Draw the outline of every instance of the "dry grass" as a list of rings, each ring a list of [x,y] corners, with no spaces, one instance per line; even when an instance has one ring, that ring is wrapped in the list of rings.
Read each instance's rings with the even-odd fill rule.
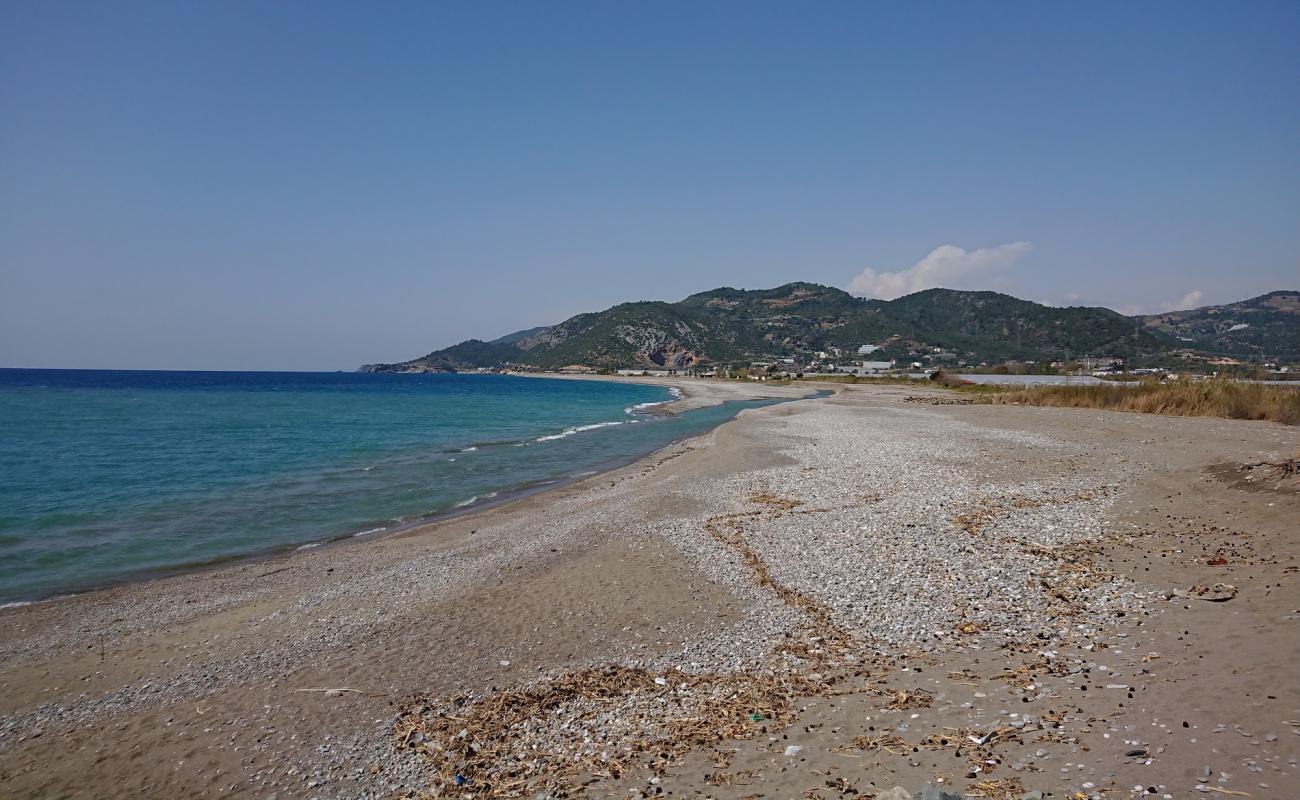
[[[1167,384],[1059,386],[1044,386],[984,395],[979,401],[987,403],[1090,408],[1186,416],[1206,416],[1251,420],[1269,420],[1290,425],[1300,424],[1300,390],[1289,387],[1218,380]]]

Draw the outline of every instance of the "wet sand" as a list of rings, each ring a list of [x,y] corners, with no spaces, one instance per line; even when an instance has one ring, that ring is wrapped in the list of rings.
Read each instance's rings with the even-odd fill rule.
[[[731,423],[611,473],[357,546],[324,547],[0,612],[0,795],[19,797],[389,797],[431,790],[446,765],[412,738],[437,741],[440,703],[457,695],[554,684],[597,664],[670,677],[611,700],[627,719],[646,714],[645,732],[698,706],[698,692],[740,675],[776,678],[808,689],[769,717],[739,719],[741,735],[691,747],[667,760],[627,758],[619,770],[593,768],[563,723],[587,713],[578,700],[527,731],[557,763],[572,758],[588,796],[857,797],[932,784],[958,792],[1055,796],[1296,796],[1300,709],[1296,486],[1263,475],[1250,482],[1223,464],[1276,460],[1300,446],[1298,431],[1273,424],[1024,407],[934,406],[907,401],[918,389],[850,386],[834,396],[747,411]],[[605,722],[585,724],[588,736],[616,754],[633,742]],[[572,794],[540,773],[518,796]],[[398,712],[416,695],[427,697],[418,732]],[[1220,603],[1188,589],[1232,583],[1232,598]],[[697,399],[747,384],[688,384]],[[481,776],[444,796],[475,795],[492,781]]]

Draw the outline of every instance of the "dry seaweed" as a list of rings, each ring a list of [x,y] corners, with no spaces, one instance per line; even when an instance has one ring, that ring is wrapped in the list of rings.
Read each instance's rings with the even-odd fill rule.
[[[856,737],[846,744],[832,749],[832,752],[843,753],[853,751],[864,751],[868,752],[881,751],[895,755],[900,755],[911,751],[911,746],[907,741],[892,733],[879,734],[881,735]]]
[[[713,538],[736,553],[753,573],[756,583],[808,617],[807,627],[777,644],[765,668],[747,673],[674,673],[659,676],[643,669],[617,666],[581,670],[531,687],[480,695],[468,694],[445,702],[421,695],[400,706],[394,745],[401,750],[415,750],[435,764],[434,792],[486,798],[518,796],[544,790],[558,797],[568,796],[584,777],[617,777],[635,765],[660,770],[693,748],[751,737],[769,724],[784,725],[792,721],[797,697],[830,693],[857,642],[834,621],[831,611],[808,595],[778,583],[745,537],[744,522],[757,517],[776,517],[795,512],[801,501],[760,492],[750,498],[764,509],[714,516],[705,521],[705,529]],[[870,676],[869,667],[855,666],[857,676]]]
[[[992,800],[1019,800],[1024,794],[1023,786],[1017,778],[1010,777],[992,781],[982,781],[971,784],[965,791],[965,795]]]
[[[436,767],[435,790],[444,791],[456,786],[461,794],[478,797],[500,797],[546,789],[555,793],[572,786],[583,774],[616,777],[633,764],[657,767],[695,747],[752,736],[768,721],[783,723],[792,720],[795,697],[816,692],[820,684],[796,674],[673,674],[666,678],[641,669],[613,666],[579,671],[534,687],[479,696],[465,695],[444,703],[420,696],[402,706],[394,741],[398,749],[415,751],[431,759]],[[559,721],[559,735],[551,735],[550,726]]]
[[[905,710],[931,707],[933,700],[933,695],[927,691],[918,689],[916,690],[895,692],[884,708],[891,710]]]

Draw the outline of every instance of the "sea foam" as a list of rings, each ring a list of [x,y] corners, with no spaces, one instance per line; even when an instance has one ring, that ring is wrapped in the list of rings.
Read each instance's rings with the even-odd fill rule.
[[[481,500],[485,500],[493,498],[497,496],[498,492],[491,492],[484,495],[474,495],[467,499],[457,503],[452,507],[456,508],[460,508],[469,506]]]
[[[534,441],[541,442],[552,441],[562,439],[576,434],[582,432],[601,428],[626,424],[627,421],[610,421],[570,427],[558,434],[553,434],[539,437]]]

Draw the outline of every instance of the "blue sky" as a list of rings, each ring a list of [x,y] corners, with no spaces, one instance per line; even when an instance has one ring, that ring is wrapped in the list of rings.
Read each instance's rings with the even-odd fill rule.
[[[0,366],[346,370],[366,361],[406,359],[471,336],[487,338],[631,299],[673,299],[720,285],[757,288],[806,279],[886,297],[930,285],[994,289],[1053,304],[1097,304],[1130,311],[1229,301],[1300,284],[1300,3],[320,3],[2,3],[0,7]]]

